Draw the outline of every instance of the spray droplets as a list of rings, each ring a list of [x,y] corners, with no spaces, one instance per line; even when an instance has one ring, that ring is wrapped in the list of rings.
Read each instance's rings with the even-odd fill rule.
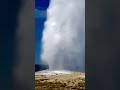
[[[45,28],[43,34],[42,44],[42,48],[43,52],[42,51],[41,59],[44,61],[42,62],[47,62],[50,68],[50,69],[55,70],[55,69],[71,70],[80,71],[84,71],[85,56],[84,52],[85,54],[85,22],[85,0],[51,0],[50,6],[49,7],[47,11],[47,19],[45,24]]]

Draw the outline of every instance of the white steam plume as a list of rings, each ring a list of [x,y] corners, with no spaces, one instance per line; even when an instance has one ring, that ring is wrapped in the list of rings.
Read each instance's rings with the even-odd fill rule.
[[[41,57],[42,61],[47,63],[52,70],[57,69],[62,70],[60,69],[79,71],[84,71],[85,69],[85,0],[51,0],[49,8],[47,10],[47,20],[45,23],[45,28],[43,33],[42,44],[42,49],[43,49]]]

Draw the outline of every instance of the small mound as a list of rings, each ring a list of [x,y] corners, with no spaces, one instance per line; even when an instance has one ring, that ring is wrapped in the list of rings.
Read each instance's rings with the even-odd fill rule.
[[[48,70],[50,69],[47,70],[39,71],[34,74],[37,75],[57,75],[55,74],[59,75],[64,74],[69,74],[74,73],[72,71],[64,70]]]

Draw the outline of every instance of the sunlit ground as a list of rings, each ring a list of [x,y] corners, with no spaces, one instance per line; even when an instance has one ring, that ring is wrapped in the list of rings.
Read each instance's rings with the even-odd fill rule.
[[[40,71],[35,73],[35,90],[85,90],[85,73],[77,72],[73,72],[65,70],[57,70],[53,71],[49,70],[43,70],[45,71]]]

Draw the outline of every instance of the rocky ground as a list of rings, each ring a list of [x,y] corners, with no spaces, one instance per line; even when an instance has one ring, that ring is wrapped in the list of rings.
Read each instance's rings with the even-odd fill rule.
[[[35,90],[85,90],[85,73],[75,72],[74,73],[68,74],[63,74],[49,75],[35,75]]]

